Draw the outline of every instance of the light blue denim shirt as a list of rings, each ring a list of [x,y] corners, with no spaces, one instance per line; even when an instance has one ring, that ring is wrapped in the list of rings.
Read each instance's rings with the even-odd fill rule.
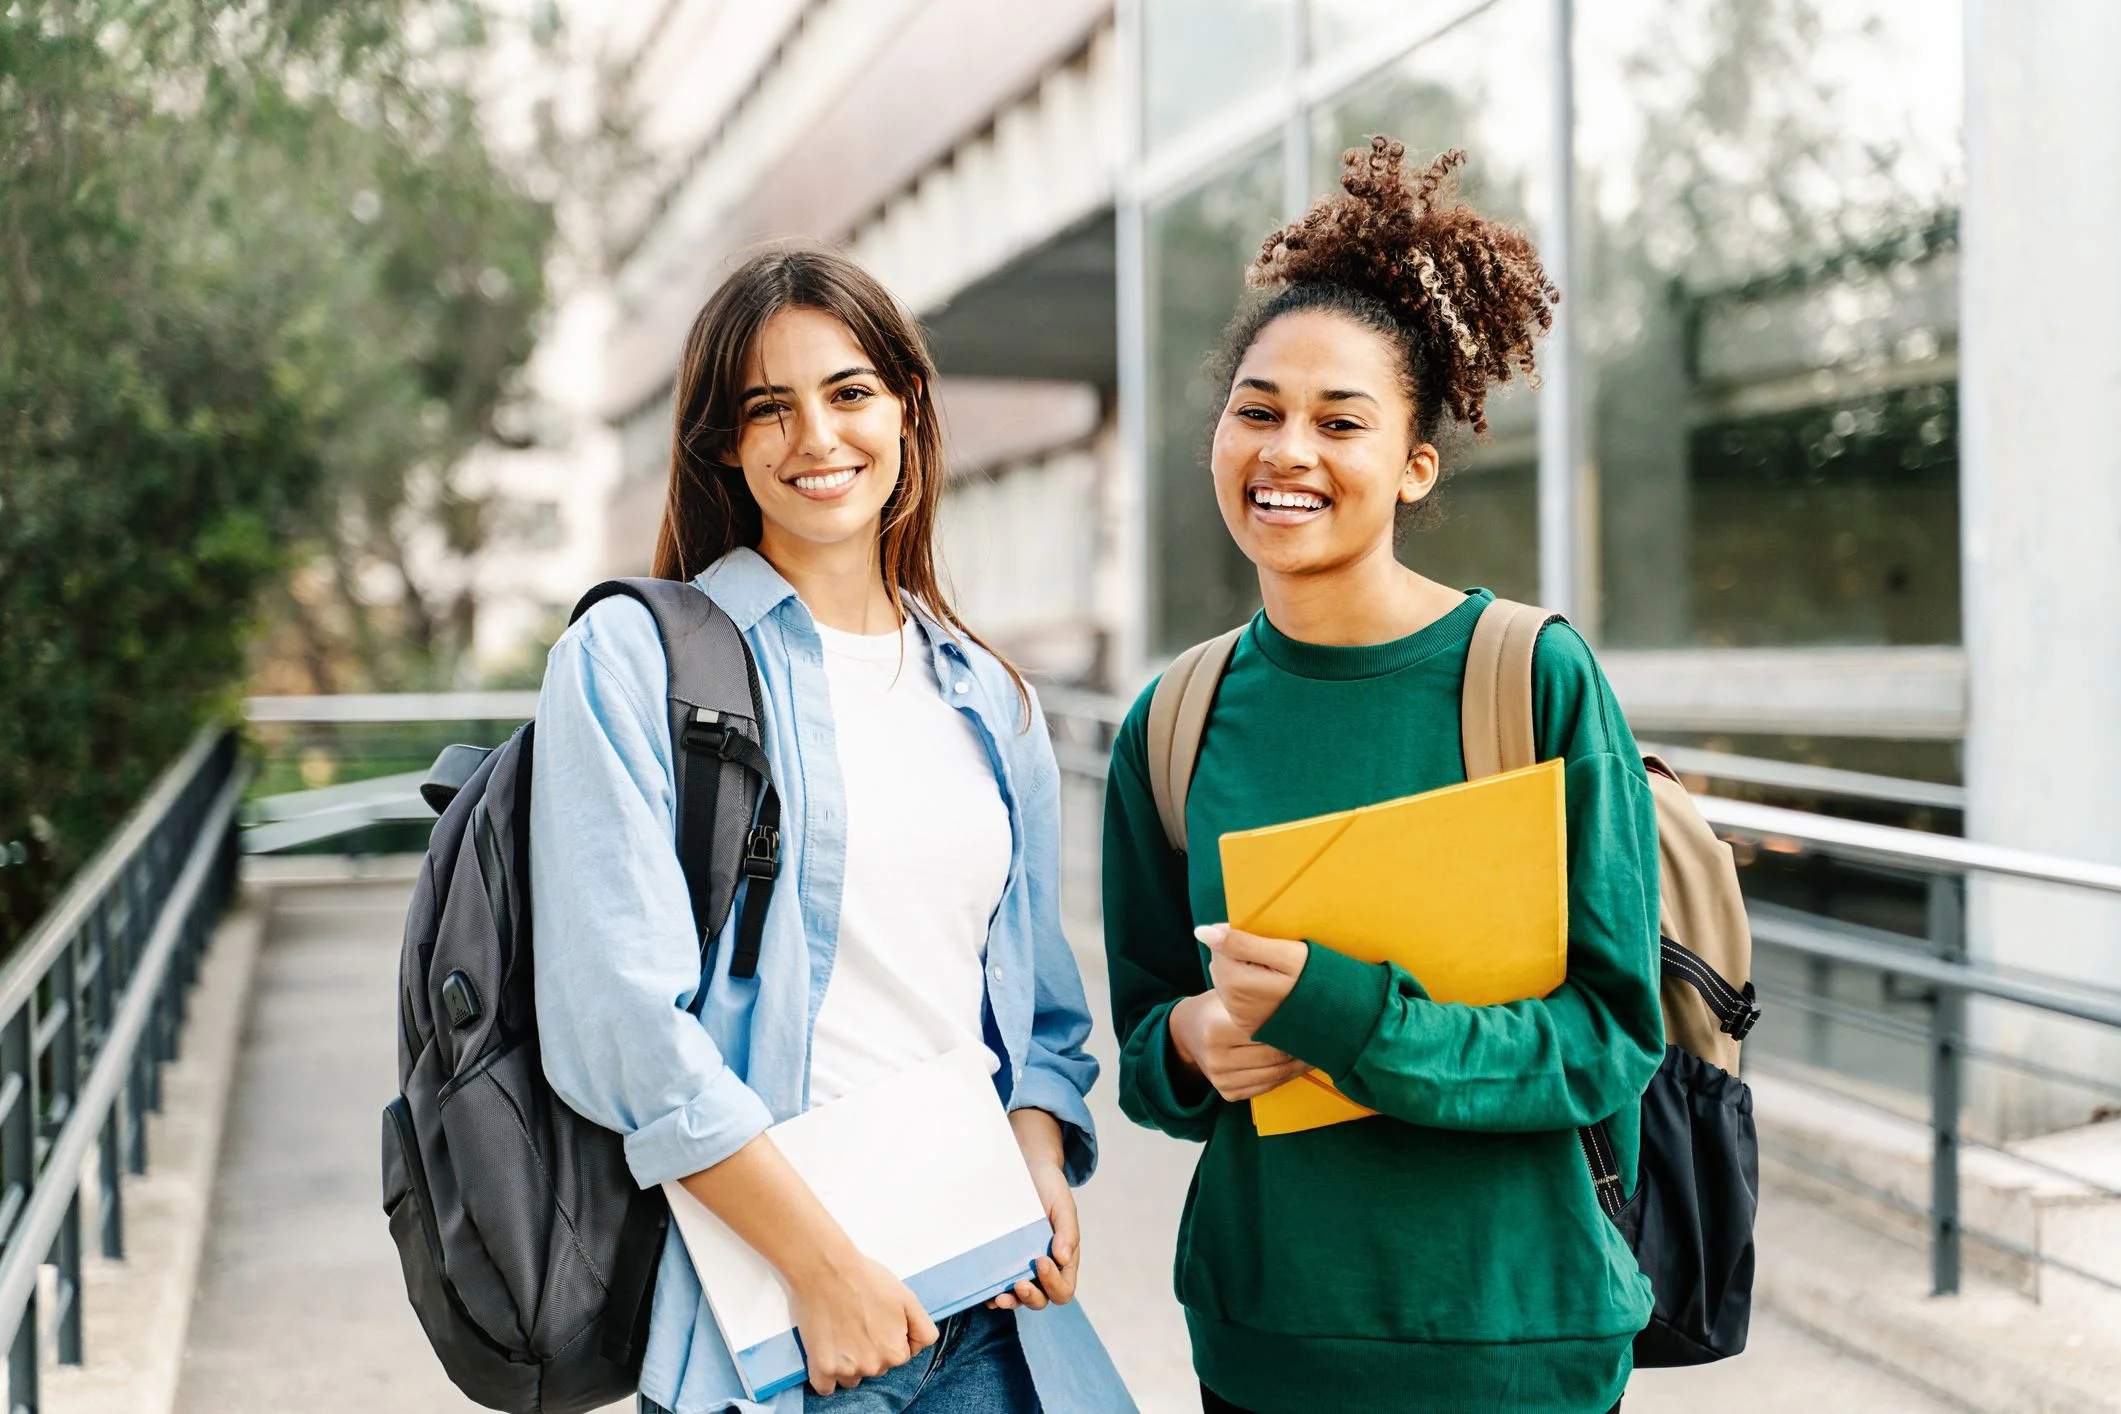
[[[783,804],[783,850],[755,979],[731,978],[735,908],[704,977],[674,839],[675,787],[666,703],[666,662],[649,613],[630,599],[602,601],[562,636],[550,653],[538,711],[533,772],[531,867],[538,1011],[544,1070],[556,1092],[582,1115],[622,1133],[633,1178],[644,1187],[711,1168],[771,1125],[806,1109],[811,1034],[834,966],[847,842],[847,814],[819,633],[795,590],[755,551],[736,550],[696,579],[743,632],[757,665],[767,713],[762,733]],[[1069,1181],[1082,1183],[1096,1162],[1093,1123],[1084,1099],[1099,1070],[1084,1048],[1091,1024],[1078,971],[1059,924],[1059,787],[1053,750],[1037,708],[1027,731],[1015,685],[994,656],[922,619],[941,691],[977,724],[1007,805],[1014,838],[1009,873],[986,940],[987,1039],[1001,1060],[995,1083],[1009,1108],[1042,1108],[1062,1121]],[[801,1409],[800,1388],[763,1405],[748,1402],[674,1228],[662,1254],[641,1392],[677,1414]],[[1079,1308],[1020,1313],[1019,1332],[1048,1413],[1132,1409]]]

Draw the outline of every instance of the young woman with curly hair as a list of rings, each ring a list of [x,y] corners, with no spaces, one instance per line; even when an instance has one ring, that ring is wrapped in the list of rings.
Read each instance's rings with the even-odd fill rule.
[[[1447,419],[1483,431],[1488,388],[1534,370],[1533,347],[1558,297],[1524,236],[1451,200],[1456,151],[1409,175],[1400,145],[1381,138],[1348,156],[1342,192],[1268,239],[1250,275],[1259,292],[1228,328],[1216,376],[1228,392],[1209,454],[1214,492],[1228,531],[1257,568],[1264,607],[1237,641],[1201,742],[1187,804],[1188,855],[1167,844],[1148,777],[1146,691],[1124,723],[1112,759],[1105,831],[1105,919],[1123,1107],[1134,1120],[1204,1145],[1180,1231],[1175,1275],[1208,1411],[1606,1414],[1622,1394],[1651,1293],[1625,1241],[1602,1213],[1575,1129],[1610,1119],[1626,1184],[1633,1185],[1639,1101],[1665,1049],[1658,997],[1656,827],[1643,767],[1614,698],[1582,638],[1556,624],[1535,649],[1535,724],[1541,755],[1566,761],[1568,980],[1545,998],[1481,1008],[1431,1002],[1417,977],[1296,940],[1255,937],[1228,929],[1217,836],[1412,794],[1464,781],[1459,711],[1471,631],[1492,594],[1437,584],[1395,558],[1395,530],[1427,505],[1443,474],[1435,439]],[[1263,1138],[1244,1102],[1314,1067],[1375,1117]]]
[[[553,647],[541,693],[534,769],[532,863],[541,1059],[554,1089],[584,1116],[622,1133],[631,1174],[643,1188],[676,1179],[777,1268],[791,1291],[810,1386],[749,1402],[675,1228],[663,1246],[639,1386],[643,1413],[1024,1414],[1133,1407],[1072,1297],[1081,1247],[1071,1190],[1094,1166],[1088,1005],[1058,915],[1059,775],[1035,695],[958,617],[943,594],[931,546],[944,475],[933,366],[914,321],[872,277],[837,252],[801,245],[767,250],[736,269],[698,313],[678,368],[670,490],[653,572],[702,588],[740,629],[758,670],[763,742],[782,801],[779,885],[766,912],[755,977],[732,974],[735,909],[704,976],[688,890],[673,843],[676,801],[663,648],[648,610],[627,598],[597,603]],[[908,1285],[854,1244],[766,1133],[770,1125],[962,1045],[981,1045],[1056,1238],[1030,1279],[985,1306],[932,1322]]]

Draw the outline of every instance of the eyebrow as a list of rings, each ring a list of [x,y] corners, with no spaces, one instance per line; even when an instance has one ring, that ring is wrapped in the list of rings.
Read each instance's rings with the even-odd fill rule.
[[[856,366],[840,371],[822,380],[819,387],[829,387],[852,378],[865,376],[880,377],[876,370],[867,366]],[[793,389],[786,385],[756,385],[744,390],[739,396],[740,403],[756,397],[771,395],[780,396],[792,395]]]
[[[1323,393],[1320,400],[1326,402],[1358,400],[1370,401],[1374,406],[1379,402],[1374,396],[1364,391],[1352,389],[1330,389]],[[1239,379],[1235,387],[1255,389],[1271,395],[1279,395],[1282,389],[1270,380],[1254,377]]]

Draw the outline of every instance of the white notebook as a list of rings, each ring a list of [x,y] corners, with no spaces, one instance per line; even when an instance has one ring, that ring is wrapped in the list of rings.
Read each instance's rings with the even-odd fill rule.
[[[767,1133],[861,1250],[903,1279],[935,1320],[978,1305],[1032,1274],[1036,1257],[1049,1253],[1052,1233],[990,1075],[989,1053],[982,1045],[968,1045],[772,1127]],[[791,1316],[789,1294],[776,1270],[677,1182],[663,1188],[722,1335],[752,1398],[760,1401],[805,1379],[806,1363]]]

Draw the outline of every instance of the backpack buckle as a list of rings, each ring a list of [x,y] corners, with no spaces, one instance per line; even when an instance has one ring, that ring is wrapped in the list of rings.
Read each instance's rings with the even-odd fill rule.
[[[734,759],[739,743],[747,740],[736,724],[739,719],[710,709],[698,708],[686,725],[681,738],[682,745],[689,751],[707,750],[724,762]]]
[[[772,878],[777,876],[781,836],[778,829],[766,826],[755,826],[747,833],[741,869],[744,876],[751,879]]]
[[[1721,1029],[1736,1041],[1743,1042],[1750,1033],[1761,1016],[1762,1008],[1757,1004],[1754,985],[1749,981],[1743,988],[1741,1004],[1730,1018],[1721,1022]]]
[[[696,710],[691,720],[687,722],[682,737],[682,745],[690,751],[711,750],[715,755],[726,757],[728,742],[733,730],[720,713],[702,708]]]

